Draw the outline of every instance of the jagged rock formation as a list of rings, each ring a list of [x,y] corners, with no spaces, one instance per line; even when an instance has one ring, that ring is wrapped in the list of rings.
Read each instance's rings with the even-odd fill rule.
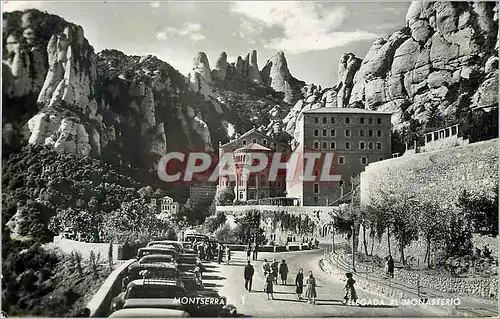
[[[227,61],[227,54],[226,52],[222,52],[219,57],[216,63],[215,69],[212,72],[212,77],[213,79],[222,81],[226,79],[229,65]]]
[[[200,52],[193,60],[193,66],[192,70],[188,76],[191,89],[194,91],[207,96],[211,96],[213,94],[211,90],[209,85],[212,84],[212,78],[211,71],[208,59],[204,52]]]
[[[293,104],[300,98],[300,88],[304,86],[305,82],[298,80],[292,76],[288,68],[287,62],[283,52],[281,51],[271,57],[267,62],[261,72],[264,84],[271,87],[276,91],[285,93],[284,101]]]
[[[290,133],[294,130],[295,120],[301,111],[321,106],[340,107],[354,107],[393,112],[392,122],[395,130],[403,130],[409,127],[411,120],[421,126],[432,126],[441,121],[457,121],[458,114],[464,114],[472,109],[487,111],[498,106],[498,5],[494,2],[413,2],[408,9],[405,27],[386,38],[375,41],[361,63],[353,54],[344,54],[341,59],[339,69],[339,82],[335,87],[327,89],[319,93],[307,92],[304,99],[297,102],[285,119],[286,131]]]
[[[429,121],[433,109],[437,107],[442,115],[453,116],[459,108],[458,101],[470,100],[477,89],[476,97],[472,99],[473,107],[495,106],[498,102],[497,72],[487,68],[487,60],[498,55],[498,50],[495,46],[498,30],[498,20],[494,19],[495,3],[491,2],[460,3],[456,2],[412,2],[406,17],[406,28],[393,34],[387,39],[377,40],[365,58],[359,71],[355,77],[355,82],[349,104],[368,108],[394,112],[393,123],[397,129],[407,126],[409,118],[425,123]]]
[[[128,56],[116,50],[105,50],[97,55],[86,39],[82,28],[69,23],[58,17],[34,10],[23,12],[4,13],[4,70],[3,74],[4,106],[4,115],[5,142],[11,143],[24,137],[19,132],[25,132],[25,138],[29,143],[47,145],[61,151],[102,157],[114,161],[127,162],[147,170],[153,159],[167,153],[167,145],[173,149],[200,148],[212,150],[212,140],[228,140],[222,122],[220,105],[193,91],[188,84],[185,77],[166,63],[150,55],[142,56]],[[211,83],[211,71],[205,55],[200,53],[193,73],[203,76],[201,83]],[[19,103],[30,106],[28,110],[17,107]]]

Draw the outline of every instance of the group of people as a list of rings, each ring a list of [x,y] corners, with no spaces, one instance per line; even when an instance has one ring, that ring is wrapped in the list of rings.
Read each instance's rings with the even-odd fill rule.
[[[197,254],[199,259],[203,261],[212,261],[215,257],[220,265],[223,261],[224,255],[226,258],[226,264],[229,264],[231,257],[231,248],[227,245],[223,246],[222,244],[213,242],[201,241],[195,241],[192,246],[194,250],[195,250]]]
[[[252,260],[256,260],[258,259],[259,245],[256,243],[255,242],[252,244],[249,242],[246,247],[245,250],[247,258],[247,260],[250,260],[251,255],[252,256]]]
[[[280,264],[275,258],[271,264],[266,258],[263,263],[262,268],[265,279],[264,291],[267,295],[267,299],[274,299],[274,285],[278,285],[278,273],[281,280],[281,285],[287,285],[287,280],[289,269],[286,260],[282,260]],[[311,304],[316,304],[317,293],[316,289],[317,283],[312,271],[309,271],[304,283],[304,271],[300,268],[295,278],[296,293],[298,300],[303,300],[302,294]],[[347,280],[344,289],[346,291],[344,297],[344,304],[351,303],[355,304],[357,300],[357,295],[354,287],[355,281],[351,272],[346,274]],[[255,271],[250,260],[247,260],[247,264],[244,269],[245,289],[250,292],[252,291],[252,282]],[[304,284],[306,287],[304,293]]]

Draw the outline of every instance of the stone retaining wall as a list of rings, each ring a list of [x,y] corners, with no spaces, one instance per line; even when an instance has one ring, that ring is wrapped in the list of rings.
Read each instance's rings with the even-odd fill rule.
[[[130,259],[122,264],[110,274],[103,284],[87,305],[86,307],[90,312],[90,317],[107,317],[109,314],[112,299],[120,293],[122,289],[122,280],[126,273],[127,269],[129,265],[136,261],[136,259]]]

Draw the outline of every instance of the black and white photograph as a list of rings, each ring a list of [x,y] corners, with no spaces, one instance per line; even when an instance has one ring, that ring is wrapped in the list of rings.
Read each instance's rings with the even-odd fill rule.
[[[498,1],[351,1],[64,1],[2,1],[2,224],[1,317],[117,318],[220,317],[290,318],[351,317],[429,318],[499,317],[498,291],[499,97]]]

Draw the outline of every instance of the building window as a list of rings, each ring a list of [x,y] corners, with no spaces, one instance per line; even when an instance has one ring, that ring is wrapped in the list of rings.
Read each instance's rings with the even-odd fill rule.
[[[345,148],[346,150],[350,150],[351,149],[351,145],[350,142],[346,142],[345,144]]]
[[[377,130],[377,137],[382,137],[382,131],[381,130]]]
[[[339,185],[341,187],[343,187],[344,183],[344,181],[342,180],[340,180]]]
[[[318,196],[314,196],[314,203],[316,203],[317,204],[319,200],[319,197]]]
[[[322,143],[322,147],[323,149],[327,149],[328,148],[327,145],[328,145],[326,141],[325,141],[323,142]]]
[[[346,130],[345,131],[345,135],[346,137],[350,137],[351,133],[349,129],[348,129]]]
[[[244,139],[242,142],[243,145],[246,145],[247,143],[246,139],[245,141]]]
[[[364,130],[360,130],[360,137],[364,137]]]
[[[381,150],[382,148],[382,143],[381,142],[377,142],[376,144],[377,150]]]
[[[368,143],[368,148],[371,150],[373,150],[373,143],[371,142]]]
[[[328,118],[324,117],[322,119],[323,124],[327,124],[327,119]]]
[[[360,119],[360,124],[364,124],[365,123],[364,119],[365,120],[362,116]]]
[[[327,131],[325,128],[322,132],[322,136],[325,137],[327,136]]]
[[[371,130],[368,131],[368,136],[371,137],[373,136],[373,131]]]
[[[373,119],[372,118],[368,118],[368,122],[370,125],[373,124]]]
[[[339,156],[338,161],[339,164],[344,164],[345,162],[345,157],[343,156]]]
[[[271,144],[273,148],[276,147],[276,143],[274,142]]]
[[[167,205],[166,208],[166,210],[170,210],[170,205]]]
[[[318,124],[319,123],[319,119],[320,118],[316,117],[314,119],[315,124]]]
[[[385,159],[383,157],[379,157],[378,160],[381,161]]]
[[[336,149],[336,143],[334,142],[330,142],[330,149]]]
[[[257,143],[257,140],[255,139],[253,139],[253,143]]]
[[[347,117],[345,119],[345,124],[350,124],[350,119],[351,118]]]
[[[377,118],[377,124],[381,125],[382,123],[382,119],[381,118]]]
[[[330,118],[331,122],[330,120],[331,124],[335,124],[335,118],[333,117]]]
[[[315,194],[319,194],[319,183],[314,183],[313,189],[313,193]]]
[[[243,199],[243,192],[240,192],[239,194],[239,198],[242,199]]]
[[[263,145],[267,145],[267,140],[265,139],[263,139]]]
[[[314,131],[314,136],[317,137],[319,136],[319,131],[320,130],[316,129]]]
[[[367,157],[362,157],[361,159],[361,163],[364,165],[366,165],[368,161]]]
[[[365,142],[360,142],[359,144],[359,148],[362,150],[366,149],[365,148]]]
[[[336,130],[334,129],[333,128],[330,132],[330,136],[333,137],[337,136],[336,135]]]
[[[319,143],[320,142],[316,141],[314,143],[314,149],[319,149]]]

